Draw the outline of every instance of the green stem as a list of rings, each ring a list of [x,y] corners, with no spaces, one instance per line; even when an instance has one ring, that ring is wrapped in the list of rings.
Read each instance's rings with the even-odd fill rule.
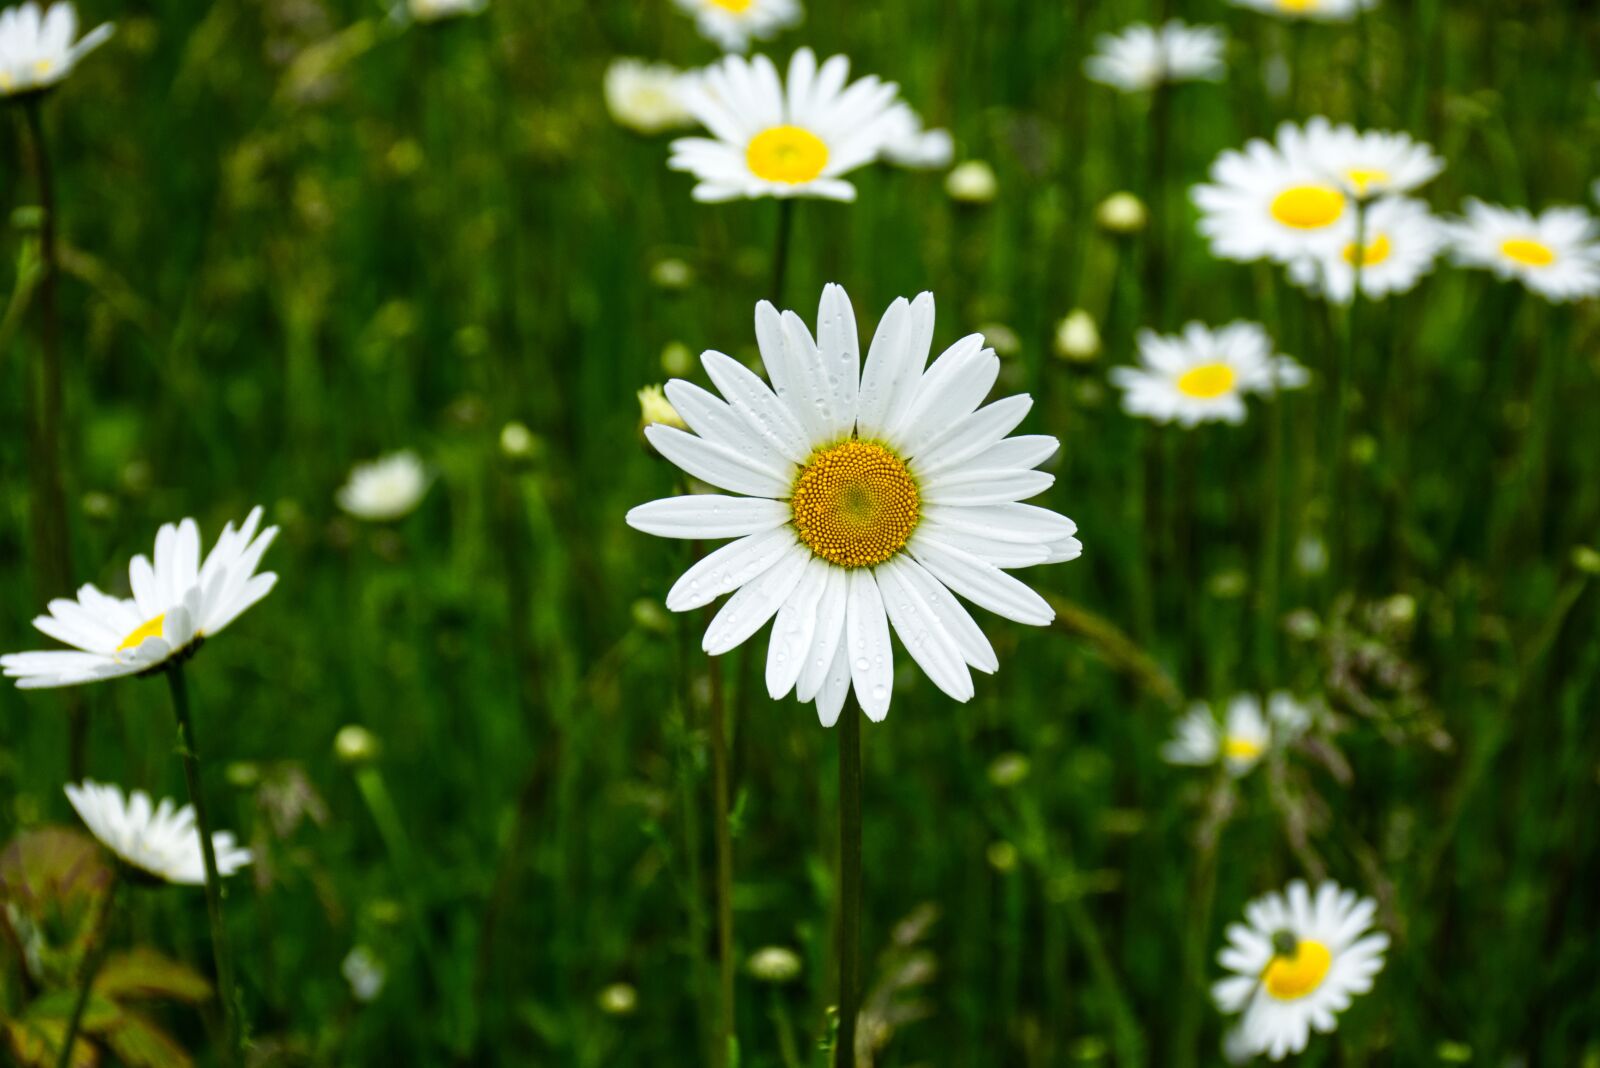
[[[97,919],[94,940],[83,966],[79,989],[57,1061],[58,1068],[71,1068],[72,1054],[90,998],[93,984],[103,964],[109,948],[109,937],[114,907],[121,881],[114,869],[101,906],[100,914]]]
[[[839,896],[840,903],[838,1028],[835,1046],[835,1068],[856,1068],[856,1028],[859,1011],[860,983],[861,869],[862,847],[860,724],[863,714],[853,697],[847,703],[837,728],[839,747]]]
[[[730,823],[729,766],[724,694],[720,659],[710,658],[710,704],[709,727],[712,753],[714,806],[714,835],[716,855],[716,901],[720,1014],[713,1064],[723,1065],[731,1062],[730,1051],[736,1035],[735,970],[732,903],[733,865],[733,849]]]
[[[774,245],[774,260],[770,294],[770,298],[774,304],[781,308],[783,299],[795,207],[795,198],[780,198],[778,202],[778,214],[777,227]]]
[[[242,1035],[232,957],[222,910],[223,891],[217,869],[211,820],[206,806],[200,768],[200,759],[192,725],[184,673],[181,661],[170,662],[166,670],[179,737],[179,745],[191,804],[194,810],[200,840],[205,878],[205,890],[213,953],[217,974],[218,995],[222,1005],[226,1036],[225,1064],[240,1064]]]
[[[1354,288],[1346,312],[1345,328],[1332,374],[1333,424],[1328,460],[1329,493],[1328,536],[1330,541],[1329,562],[1330,590],[1338,591],[1338,582],[1345,575],[1349,545],[1347,521],[1344,511],[1347,425],[1351,378],[1364,294],[1362,279],[1366,244],[1366,200],[1358,200],[1356,206],[1356,230],[1351,252]]]
[[[1199,832],[1195,850],[1183,949],[1184,991],[1179,1001],[1178,1034],[1176,1045],[1179,1065],[1200,1064],[1200,1007],[1206,1003],[1205,951],[1208,939],[1217,877],[1217,852],[1228,811],[1230,786],[1226,771],[1219,769],[1217,780],[1209,794],[1208,814]]]

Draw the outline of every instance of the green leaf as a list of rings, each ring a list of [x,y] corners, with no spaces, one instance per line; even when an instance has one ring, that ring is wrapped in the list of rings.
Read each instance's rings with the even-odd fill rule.
[[[146,947],[136,947],[128,951],[114,954],[108,957],[95,980],[94,989],[97,994],[117,1001],[163,998],[194,1004],[204,1002],[212,996],[212,988],[208,981],[192,968]]]
[[[78,994],[77,990],[61,989],[41,995],[29,1004],[19,1018],[25,1021],[65,1025],[70,1019],[76,1005]],[[82,1032],[98,1032],[114,1024],[122,1011],[116,1003],[104,997],[91,994],[85,1009],[81,1025]]]
[[[3,1027],[7,1045],[18,1064],[26,1068],[56,1068],[61,1042],[65,1039],[66,1019],[47,1019],[35,1020],[17,1019],[5,1021]],[[73,1048],[72,1068],[98,1068],[100,1057],[98,1048],[81,1033]]]
[[[192,1068],[193,1059],[174,1039],[149,1019],[131,1012],[124,1012],[118,1026],[104,1036],[105,1044],[127,1068]]]

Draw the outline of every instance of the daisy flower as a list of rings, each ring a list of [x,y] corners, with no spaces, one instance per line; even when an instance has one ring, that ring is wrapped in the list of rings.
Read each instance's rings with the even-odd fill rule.
[[[943,129],[925,130],[920,116],[907,104],[900,102],[891,107],[886,121],[881,158],[888,163],[912,169],[936,170],[948,167],[953,157],[953,141],[949,132]]]
[[[1228,0],[1231,4],[1287,19],[1327,22],[1347,22],[1353,20],[1360,12],[1371,10],[1377,6],[1378,0]]]
[[[1138,336],[1141,366],[1113,368],[1111,382],[1125,391],[1122,405],[1127,414],[1147,417],[1162,423],[1175,421],[1187,428],[1206,421],[1243,422],[1246,415],[1245,396],[1251,392],[1265,394],[1302,387],[1308,380],[1308,372],[1290,357],[1273,354],[1273,344],[1262,325],[1240,320],[1215,330],[1194,321],[1186,325],[1181,335],[1160,335],[1145,329]]]
[[[955,595],[1014,621],[1041,626],[1054,618],[1049,603],[1006,570],[1074,559],[1082,552],[1072,520],[1021,501],[1047,490],[1054,477],[1034,469],[1056,451],[1057,440],[1043,435],[1008,437],[1031,408],[1031,398],[1016,395],[979,408],[999,374],[999,359],[976,333],[957,342],[925,368],[935,324],[932,294],[895,301],[884,314],[862,365],[854,312],[843,288],[831,284],[823,290],[815,339],[799,316],[763,302],[756,307],[755,334],[772,385],[721,352],[705,352],[702,364],[721,397],[679,379],[667,384],[667,394],[694,434],[655,424],[645,430],[652,445],[692,477],[739,496],[693,495],[655,501],[628,512],[630,526],[658,536],[691,539],[738,538],[692,566],[669,592],[666,603],[674,612],[696,609],[732,592],[705,632],[702,649],[718,656],[745,642],[776,615],[766,661],[767,690],[775,701],[794,690],[801,701],[814,701],[823,725],[834,725],[851,687],[867,716],[879,722],[888,714],[894,678],[891,628],[913,660],[943,692],[963,703],[975,694],[969,668],[992,674],[999,662],[982,630]]]
[[[870,75],[847,85],[849,60],[835,55],[819,67],[811,49],[802,48],[793,55],[785,84],[769,58],[730,56],[708,69],[683,91],[683,104],[714,136],[674,140],[669,167],[690,172],[699,180],[693,194],[696,200],[711,202],[741,198],[808,196],[849,201],[855,199],[855,188],[839,176],[877,159],[897,121],[893,111],[897,88]]]
[[[396,10],[397,16],[421,23],[437,22],[453,18],[475,15],[482,13],[488,7],[488,0],[402,0],[401,4]]]
[[[1281,744],[1303,733],[1310,721],[1310,712],[1286,692],[1278,691],[1268,697],[1268,715],[1263,715],[1260,701],[1255,694],[1239,694],[1229,701],[1224,724],[1219,724],[1208,704],[1197,703],[1176,723],[1173,738],[1164,744],[1161,754],[1168,763],[1190,766],[1209,766],[1221,762],[1233,777],[1243,776],[1257,764],[1275,739]]]
[[[72,4],[64,0],[53,4],[42,14],[38,3],[30,1],[0,12],[0,95],[13,96],[47,89],[63,81],[83,57],[107,40],[114,33],[112,24],[103,24],[75,42],[77,27],[77,14]]]
[[[1349,195],[1361,200],[1383,195],[1412,192],[1436,177],[1444,168],[1444,161],[1428,144],[1414,140],[1408,133],[1391,131],[1358,131],[1345,123],[1334,127],[1325,117],[1317,116],[1307,121],[1302,134],[1306,149],[1315,163]]]
[[[1126,92],[1150,90],[1163,83],[1222,80],[1225,68],[1223,57],[1225,38],[1220,28],[1208,26],[1190,26],[1179,20],[1172,20],[1157,28],[1143,23],[1133,24],[1117,35],[1103,34],[1096,39],[1096,52],[1085,60],[1085,73],[1089,79]]]
[[[726,51],[743,53],[753,39],[766,39],[800,22],[803,12],[798,0],[676,0],[681,10],[695,18],[698,31]]]
[[[1536,216],[1525,209],[1501,207],[1470,198],[1465,202],[1465,216],[1448,224],[1451,258],[1460,266],[1487,269],[1503,280],[1516,279],[1529,289],[1556,303],[1600,294],[1600,230],[1590,213],[1579,207],[1553,207]]]
[[[92,834],[124,863],[151,880],[183,885],[203,885],[205,880],[201,841],[191,805],[176,808],[171,800],[164,799],[154,807],[148,794],[135,790],[125,798],[119,787],[86,780],[81,786],[67,785],[64,793]],[[217,832],[212,837],[218,873],[227,877],[252,861],[250,850],[237,847],[232,833]]]
[[[1330,172],[1323,158],[1332,152],[1332,135],[1325,122],[1302,128],[1286,122],[1278,128],[1275,144],[1258,138],[1248,142],[1243,150],[1224,150],[1209,171],[1210,183],[1194,186],[1190,195],[1201,213],[1198,230],[1210,241],[1213,254],[1222,259],[1245,262],[1267,258],[1282,263],[1322,252],[1339,242],[1338,223],[1354,211],[1343,180]]]
[[[340,508],[356,518],[373,522],[393,521],[404,517],[415,509],[427,491],[432,476],[414,450],[403,450],[354,466],[345,484],[336,491],[335,498]]]
[[[1447,238],[1444,226],[1421,201],[1408,198],[1388,197],[1372,202],[1365,210],[1361,280],[1363,297],[1373,298],[1410,291],[1432,268]],[[1346,240],[1342,246],[1330,246],[1315,257],[1306,257],[1292,262],[1287,269],[1292,281],[1337,303],[1348,303],[1355,289],[1358,220],[1353,213],[1339,224]]]
[[[623,57],[615,60],[608,66],[604,81],[604,97],[609,112],[617,123],[643,134],[652,134],[693,124],[694,120],[681,102],[681,86],[686,75],[667,64],[648,62],[637,58]]]
[[[255,572],[278,530],[275,526],[257,533],[263,510],[257,506],[237,531],[230,522],[202,563],[199,530],[193,518],[162,526],[157,534],[152,561],[141,554],[132,558],[128,579],[133,596],[126,599],[104,593],[90,583],[80,588],[76,599],[59,598],[49,603],[50,614],[35,618],[35,628],[75,649],[26,652],[0,657],[0,668],[23,689],[61,687],[153,672],[192,652],[267,594],[276,583],[276,574]]]
[[[1389,939],[1383,932],[1369,933],[1377,904],[1327,880],[1312,894],[1303,880],[1290,882],[1285,895],[1272,891],[1245,906],[1246,922],[1228,925],[1226,947],[1219,953],[1219,964],[1232,974],[1214,984],[1212,994],[1221,1012],[1241,1014],[1238,1043],[1247,1050],[1278,1060],[1305,1049],[1311,1029],[1327,1034],[1337,1029],[1336,1014],[1348,1008],[1354,995],[1370,991],[1374,977],[1382,968]]]

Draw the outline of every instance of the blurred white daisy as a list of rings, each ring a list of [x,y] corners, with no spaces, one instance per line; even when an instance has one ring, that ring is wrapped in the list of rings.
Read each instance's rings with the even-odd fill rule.
[[[345,484],[335,492],[336,502],[342,510],[359,519],[375,522],[395,521],[411,513],[421,501],[430,484],[431,476],[418,455],[413,450],[401,450],[368,462],[358,463],[352,469]]]
[[[255,572],[277,532],[276,526],[257,533],[263,511],[257,506],[237,531],[229,522],[202,563],[199,530],[193,518],[159,528],[152,560],[135,555],[128,570],[132,599],[108,595],[89,583],[80,588],[76,599],[55,599],[49,605],[50,614],[34,619],[35,628],[75,649],[26,652],[0,656],[0,667],[24,689],[68,686],[155,671],[173,659],[187,656],[267,594],[276,583],[276,574]]]
[[[1041,626],[1054,618],[1049,604],[1006,570],[1074,559],[1082,552],[1072,520],[1021,501],[1047,490],[1054,477],[1034,469],[1057,451],[1057,440],[1043,435],[1009,437],[1031,408],[1031,398],[1016,395],[979,408],[999,374],[1000,360],[976,333],[959,341],[926,367],[935,322],[932,294],[894,301],[878,325],[863,366],[853,310],[843,288],[831,284],[823,290],[815,340],[799,316],[762,302],[755,311],[757,342],[772,385],[721,352],[704,353],[703,366],[722,398],[680,379],[666,385],[668,396],[694,434],[655,424],[645,430],[653,446],[694,478],[741,496],[693,495],[655,501],[628,512],[629,525],[658,536],[691,539],[739,538],[690,567],[667,595],[670,610],[688,611],[734,593],[711,622],[702,642],[705,652],[719,656],[746,641],[776,615],[766,663],[766,684],[774,701],[795,689],[800,701],[815,701],[822,724],[832,726],[852,685],[863,710],[876,722],[888,713],[894,677],[890,630],[939,689],[960,702],[975,695],[969,668],[991,673],[999,667],[993,648],[957,596],[1014,621]]]
[[[1452,258],[1459,266],[1489,269],[1500,279],[1514,280],[1554,302],[1570,301],[1600,293],[1600,228],[1586,210],[1576,207],[1553,207],[1536,216],[1526,209],[1495,206],[1470,197],[1465,203],[1465,216],[1447,223]]]
[[[641,133],[652,134],[693,124],[694,120],[681,101],[681,88],[687,75],[668,64],[650,62],[630,56],[612,60],[605,73],[604,94],[608,111],[617,123]]]
[[[1341,178],[1329,173],[1324,157],[1332,151],[1332,134],[1325,123],[1302,128],[1286,122],[1279,127],[1275,143],[1252,138],[1242,150],[1224,150],[1209,169],[1210,183],[1195,186],[1190,193],[1201,214],[1198,226],[1218,258],[1237,261],[1268,259],[1285,264],[1299,257],[1318,254],[1339,243],[1339,222],[1354,210]]]
[[[1224,722],[1219,724],[1209,704],[1197,703],[1176,723],[1173,738],[1163,745],[1161,757],[1169,763],[1192,766],[1208,766],[1221,762],[1232,776],[1241,777],[1255,766],[1273,743],[1283,744],[1302,734],[1311,721],[1310,711],[1285,691],[1277,691],[1268,697],[1268,715],[1263,715],[1259,698],[1253,694],[1239,694],[1229,701]]]
[[[958,203],[981,204],[992,202],[998,194],[998,179],[991,165],[981,160],[969,160],[950,170],[945,183],[947,195]]]
[[[942,129],[925,130],[921,117],[907,104],[899,101],[890,108],[880,157],[885,161],[906,168],[933,170],[949,167],[953,157],[953,141],[949,131]]]
[[[802,10],[799,0],[677,0],[678,6],[696,20],[697,27],[702,36],[715,42],[726,51],[744,52],[753,40],[770,38],[782,30],[800,23]]]
[[[348,952],[341,965],[341,971],[350,987],[352,995],[359,1002],[371,1002],[380,994],[386,982],[387,972],[382,962],[370,948],[364,945],[357,945]]]
[[[47,89],[64,80],[83,57],[111,37],[113,24],[103,24],[76,41],[77,15],[73,5],[65,0],[52,4],[44,13],[34,0],[0,11],[0,94],[11,96]]]
[[[870,75],[848,84],[849,60],[835,55],[820,66],[811,50],[803,47],[793,55],[784,84],[770,58],[729,56],[706,70],[683,90],[683,104],[714,136],[682,138],[672,142],[671,168],[692,173],[698,180],[693,194],[696,200],[712,202],[741,198],[806,196],[851,201],[857,191],[840,176],[877,159],[894,129],[896,86]]]
[[[1383,195],[1412,192],[1436,177],[1444,168],[1444,160],[1426,143],[1414,140],[1408,133],[1391,131],[1359,131],[1346,124],[1334,126],[1323,116],[1316,116],[1307,121],[1303,131],[1304,145],[1314,163],[1349,195],[1364,199]]]
[[[1158,28],[1142,23],[1133,24],[1117,34],[1101,34],[1096,41],[1096,52],[1085,60],[1085,74],[1090,79],[1128,93],[1149,90],[1160,84],[1190,81],[1220,81],[1224,75],[1225,38],[1220,28],[1209,26],[1190,26],[1179,20],[1170,20]]]
[[[87,780],[81,786],[67,785],[64,793],[93,835],[130,867],[155,880],[182,885],[204,885],[205,878],[201,841],[191,805],[177,807],[167,798],[154,807],[148,794],[135,790],[125,798],[119,787]],[[252,861],[250,850],[237,847],[232,833],[216,832],[212,837],[218,874],[227,877]]]
[[[402,0],[400,7],[396,9],[398,14],[416,22],[429,23],[454,18],[480,14],[488,7],[488,0]]]
[[[1292,20],[1306,20],[1326,22],[1350,22],[1362,11],[1371,10],[1377,6],[1379,0],[1228,0],[1234,5]]]
[[[1246,415],[1245,396],[1250,393],[1270,394],[1278,390],[1299,388],[1308,382],[1308,374],[1293,358],[1273,354],[1274,346],[1262,325],[1239,321],[1214,330],[1194,321],[1186,325],[1180,335],[1160,335],[1145,329],[1137,336],[1141,365],[1112,368],[1111,381],[1124,391],[1123,408],[1129,414],[1190,427],[1205,421],[1243,422]]]
[[[1375,976],[1382,968],[1389,939],[1383,932],[1369,933],[1377,903],[1326,880],[1313,896],[1302,880],[1290,882],[1286,895],[1272,891],[1245,906],[1246,923],[1233,923],[1226,930],[1228,944],[1219,954],[1219,964],[1232,974],[1214,984],[1212,994],[1221,1012],[1241,1014],[1239,1044],[1276,1061],[1305,1049],[1311,1029],[1331,1034],[1337,1027],[1336,1014],[1348,1008],[1354,995],[1370,991]]]
[[[1363,252],[1361,256],[1362,296],[1372,298],[1409,291],[1432,268],[1447,239],[1444,224],[1430,213],[1425,203],[1411,198],[1386,197],[1370,203],[1365,210]],[[1357,253],[1356,245],[1357,217],[1353,211],[1338,223],[1345,239],[1342,245],[1328,247],[1315,257],[1305,257],[1292,262],[1287,270],[1292,281],[1337,303],[1347,303],[1354,294]]]

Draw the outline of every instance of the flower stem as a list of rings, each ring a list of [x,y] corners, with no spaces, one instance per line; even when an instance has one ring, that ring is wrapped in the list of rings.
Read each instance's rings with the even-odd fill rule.
[[[774,245],[774,259],[770,295],[772,302],[781,308],[787,271],[790,241],[793,225],[795,202],[793,198],[780,198],[778,202],[778,214],[777,227]]]
[[[729,765],[723,681],[720,660],[711,657],[709,726],[713,766],[714,834],[716,857],[716,901],[720,1015],[713,1064],[723,1065],[732,1063],[732,1048],[736,1033],[735,970],[732,905],[733,851],[730,822]]]
[[[1334,580],[1330,588],[1337,591],[1337,581],[1344,576],[1349,551],[1347,521],[1343,510],[1345,490],[1346,447],[1345,443],[1352,371],[1363,299],[1362,275],[1366,248],[1366,203],[1365,199],[1357,201],[1355,238],[1352,248],[1353,290],[1346,314],[1345,328],[1332,377],[1334,405],[1332,434],[1328,461],[1330,506],[1328,511],[1330,548],[1329,575]]]
[[[184,673],[181,662],[172,661],[166,670],[179,737],[179,748],[183,763],[190,801],[194,809],[201,847],[205,878],[205,891],[219,996],[223,1009],[226,1037],[225,1064],[240,1063],[241,1035],[233,963],[222,911],[223,892],[217,868],[211,823],[205,801],[198,750],[194,738]]]
[[[94,981],[103,965],[109,946],[109,937],[113,913],[121,881],[114,870],[102,901],[100,913],[97,919],[94,939],[83,965],[79,989],[62,1043],[57,1063],[58,1068],[70,1068],[74,1046],[86,1011]]]
[[[853,696],[847,703],[838,727],[839,755],[839,897],[840,901],[838,1027],[835,1049],[834,1068],[856,1068],[856,1033],[860,993],[860,940],[862,884],[861,871],[862,843],[860,725],[862,713]]]

